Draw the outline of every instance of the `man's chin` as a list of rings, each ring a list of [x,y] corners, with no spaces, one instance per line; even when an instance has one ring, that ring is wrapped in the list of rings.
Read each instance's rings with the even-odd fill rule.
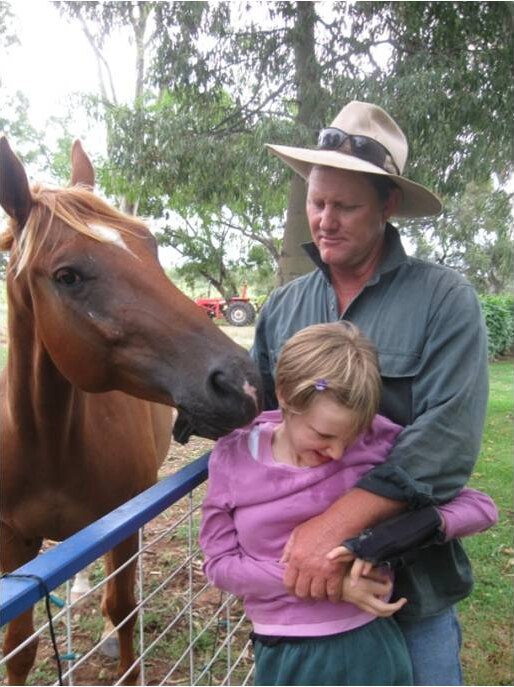
[[[341,252],[340,245],[336,245],[330,246],[325,246],[321,245],[319,248],[320,256],[323,262],[329,266],[333,265],[336,266],[340,264],[344,264],[347,260],[347,256]]]

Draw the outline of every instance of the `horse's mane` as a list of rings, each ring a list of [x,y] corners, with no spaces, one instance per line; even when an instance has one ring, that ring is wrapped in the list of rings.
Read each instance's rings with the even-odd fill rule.
[[[15,259],[15,270],[18,275],[43,244],[50,231],[53,220],[57,218],[73,229],[102,243],[102,236],[92,230],[89,224],[103,224],[124,233],[134,233],[139,235],[144,225],[139,219],[119,211],[84,187],[78,186],[67,188],[52,189],[36,184],[31,188],[32,208],[18,243],[18,250]],[[0,250],[10,250],[16,241],[16,221],[11,218],[0,238]]]

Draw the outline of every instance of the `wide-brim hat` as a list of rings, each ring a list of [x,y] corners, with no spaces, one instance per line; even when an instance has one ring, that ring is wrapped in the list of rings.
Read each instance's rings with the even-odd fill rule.
[[[342,109],[328,128],[320,132],[320,140],[317,148],[303,148],[279,145],[265,144],[269,149],[301,176],[306,179],[314,165],[323,166],[389,177],[403,191],[403,197],[395,213],[398,217],[421,217],[439,214],[442,209],[442,203],[436,195],[423,186],[404,177],[403,172],[407,160],[408,150],[407,139],[398,124],[381,108],[372,104],[356,101],[352,101]],[[371,152],[378,152],[375,156],[367,154]]]

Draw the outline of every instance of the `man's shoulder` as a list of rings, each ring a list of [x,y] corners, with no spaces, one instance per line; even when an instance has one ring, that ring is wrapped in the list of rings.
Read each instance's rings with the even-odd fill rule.
[[[317,269],[304,275],[300,276],[289,282],[274,289],[270,295],[266,303],[267,309],[283,306],[288,308],[288,304],[299,299],[307,298],[309,301],[315,298],[315,294],[326,290],[328,283],[321,270]]]
[[[322,285],[322,284],[326,283],[326,279],[320,269],[318,268],[304,275],[297,277],[291,281],[281,286],[276,287],[272,293],[272,296],[277,297],[282,297],[289,294],[303,291],[303,290],[311,287],[314,283]]]
[[[450,300],[461,299],[475,308],[478,302],[478,297],[475,289],[466,277],[453,268],[414,257],[409,256],[398,271],[395,280],[396,288],[402,292],[405,298],[409,298],[415,301],[430,303],[430,308],[437,308],[449,298]]]
[[[428,281],[440,283],[449,287],[462,286],[472,287],[469,281],[463,275],[453,268],[412,256],[408,256],[402,267],[408,276],[413,279],[419,279],[422,277]]]

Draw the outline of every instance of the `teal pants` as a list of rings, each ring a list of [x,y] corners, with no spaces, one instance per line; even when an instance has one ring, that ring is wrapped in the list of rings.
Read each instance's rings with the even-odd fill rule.
[[[273,646],[257,639],[253,642],[256,668],[255,685],[322,685],[326,686],[361,685],[413,685],[411,662],[403,636],[396,623],[392,618],[379,618],[355,630],[335,635],[290,641],[285,638]]]

